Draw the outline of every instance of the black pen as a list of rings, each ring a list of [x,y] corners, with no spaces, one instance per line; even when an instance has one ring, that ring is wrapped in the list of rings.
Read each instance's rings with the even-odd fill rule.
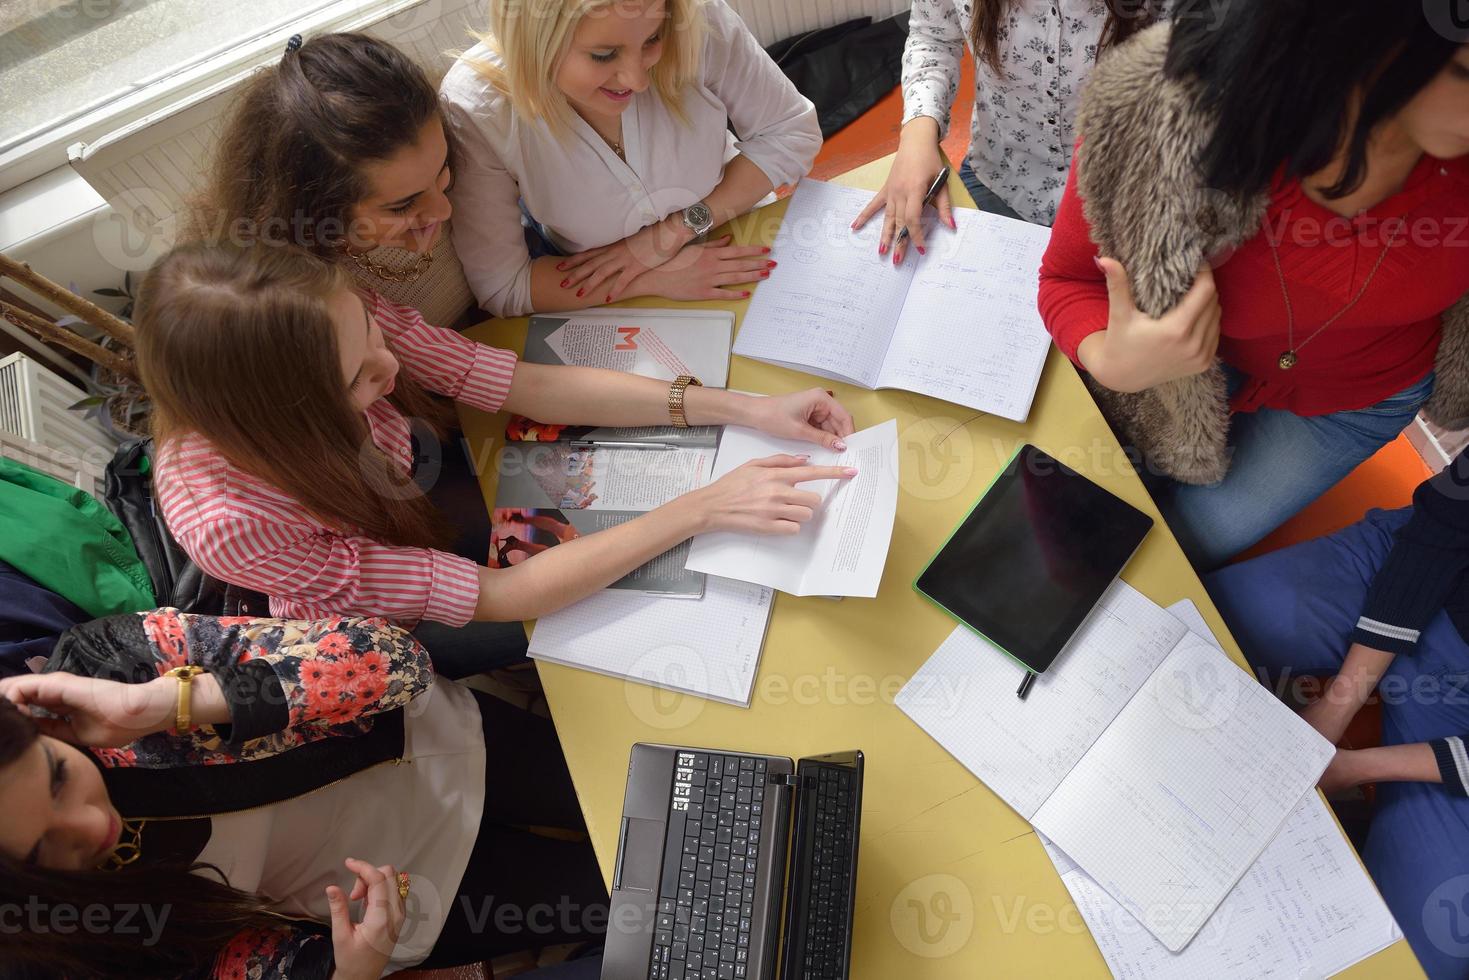
[[[938,192],[946,185],[951,173],[951,167],[945,164],[924,197],[923,207],[930,205]],[[893,249],[896,250],[909,236],[909,228],[905,225],[898,233],[893,242]]]
[[[1027,670],[1024,678],[1016,693],[1017,698],[1021,700],[1025,700],[1038,674]]]

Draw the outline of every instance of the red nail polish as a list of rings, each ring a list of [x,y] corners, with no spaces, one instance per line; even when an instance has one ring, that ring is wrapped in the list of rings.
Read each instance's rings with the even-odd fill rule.
[[[768,270],[760,273],[760,279],[769,279],[770,273]]]
[[[952,229],[957,230],[957,226],[956,221],[952,215],[951,215],[949,219],[949,224]]]
[[[878,254],[881,256],[886,254],[888,248],[886,244],[879,244]]]
[[[570,283],[570,279],[564,279],[560,284],[560,288],[567,288]]]
[[[566,264],[564,261],[560,263],[556,267],[558,271],[566,271]]]
[[[772,249],[768,247],[762,247],[762,254],[771,254]]]
[[[609,294],[606,298],[604,302],[608,303],[612,302],[613,299],[612,295]]]
[[[585,290],[583,289],[578,289],[576,295],[579,299],[584,296]]]
[[[774,261],[769,261],[766,268],[772,269],[777,267],[778,263]]]
[[[752,293],[750,291],[746,291],[741,294],[742,298],[746,298],[747,299],[751,297]]]
[[[917,250],[920,255],[926,255],[926,248],[922,246],[916,246]]]
[[[898,266],[900,264],[901,254],[896,252],[895,251],[893,258],[893,262],[894,266]]]

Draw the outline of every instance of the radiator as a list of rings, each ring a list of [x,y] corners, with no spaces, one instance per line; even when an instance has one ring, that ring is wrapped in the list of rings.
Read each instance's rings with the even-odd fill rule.
[[[61,466],[71,474],[64,479],[80,487],[79,473],[98,474],[112,458],[117,443],[97,422],[68,407],[85,397],[84,393],[23,354],[15,354],[0,360],[0,431],[14,437],[0,442],[4,455],[51,473],[53,464]],[[34,443],[33,459],[18,454]]]

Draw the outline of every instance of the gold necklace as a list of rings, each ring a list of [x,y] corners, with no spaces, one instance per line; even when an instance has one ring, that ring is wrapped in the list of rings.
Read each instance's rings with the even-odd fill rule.
[[[133,864],[141,858],[141,838],[143,830],[147,823],[146,818],[135,821],[123,820],[123,835],[130,835],[130,840],[121,840],[104,861],[108,870],[117,870]]]
[[[1294,341],[1294,314],[1278,251],[1278,246],[1267,230],[1266,238],[1269,245],[1286,307],[1288,328],[1288,349],[1280,354],[1277,363],[1281,370],[1292,370],[1299,362],[1299,351],[1354,307],[1365,294],[1381,267],[1393,243],[1393,236],[1389,237],[1371,271],[1360,289],[1346,305],[1297,346]]]
[[[367,257],[367,253],[354,253],[343,243],[342,248],[360,268],[381,280],[398,283],[414,283],[429,269],[433,262],[433,255],[431,250],[420,255],[408,269],[401,271],[386,268],[375,263]]]

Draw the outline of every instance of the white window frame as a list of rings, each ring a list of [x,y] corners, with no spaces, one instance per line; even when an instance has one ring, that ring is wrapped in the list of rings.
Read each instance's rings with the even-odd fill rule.
[[[59,125],[51,126],[0,154],[0,194],[67,165],[67,150],[74,143],[92,141],[148,115],[233,84],[254,69],[280,56],[290,35],[356,30],[402,14],[424,19],[437,16],[440,0],[338,0],[308,16],[283,27],[230,41],[206,51],[190,63],[164,72],[132,91]]]

